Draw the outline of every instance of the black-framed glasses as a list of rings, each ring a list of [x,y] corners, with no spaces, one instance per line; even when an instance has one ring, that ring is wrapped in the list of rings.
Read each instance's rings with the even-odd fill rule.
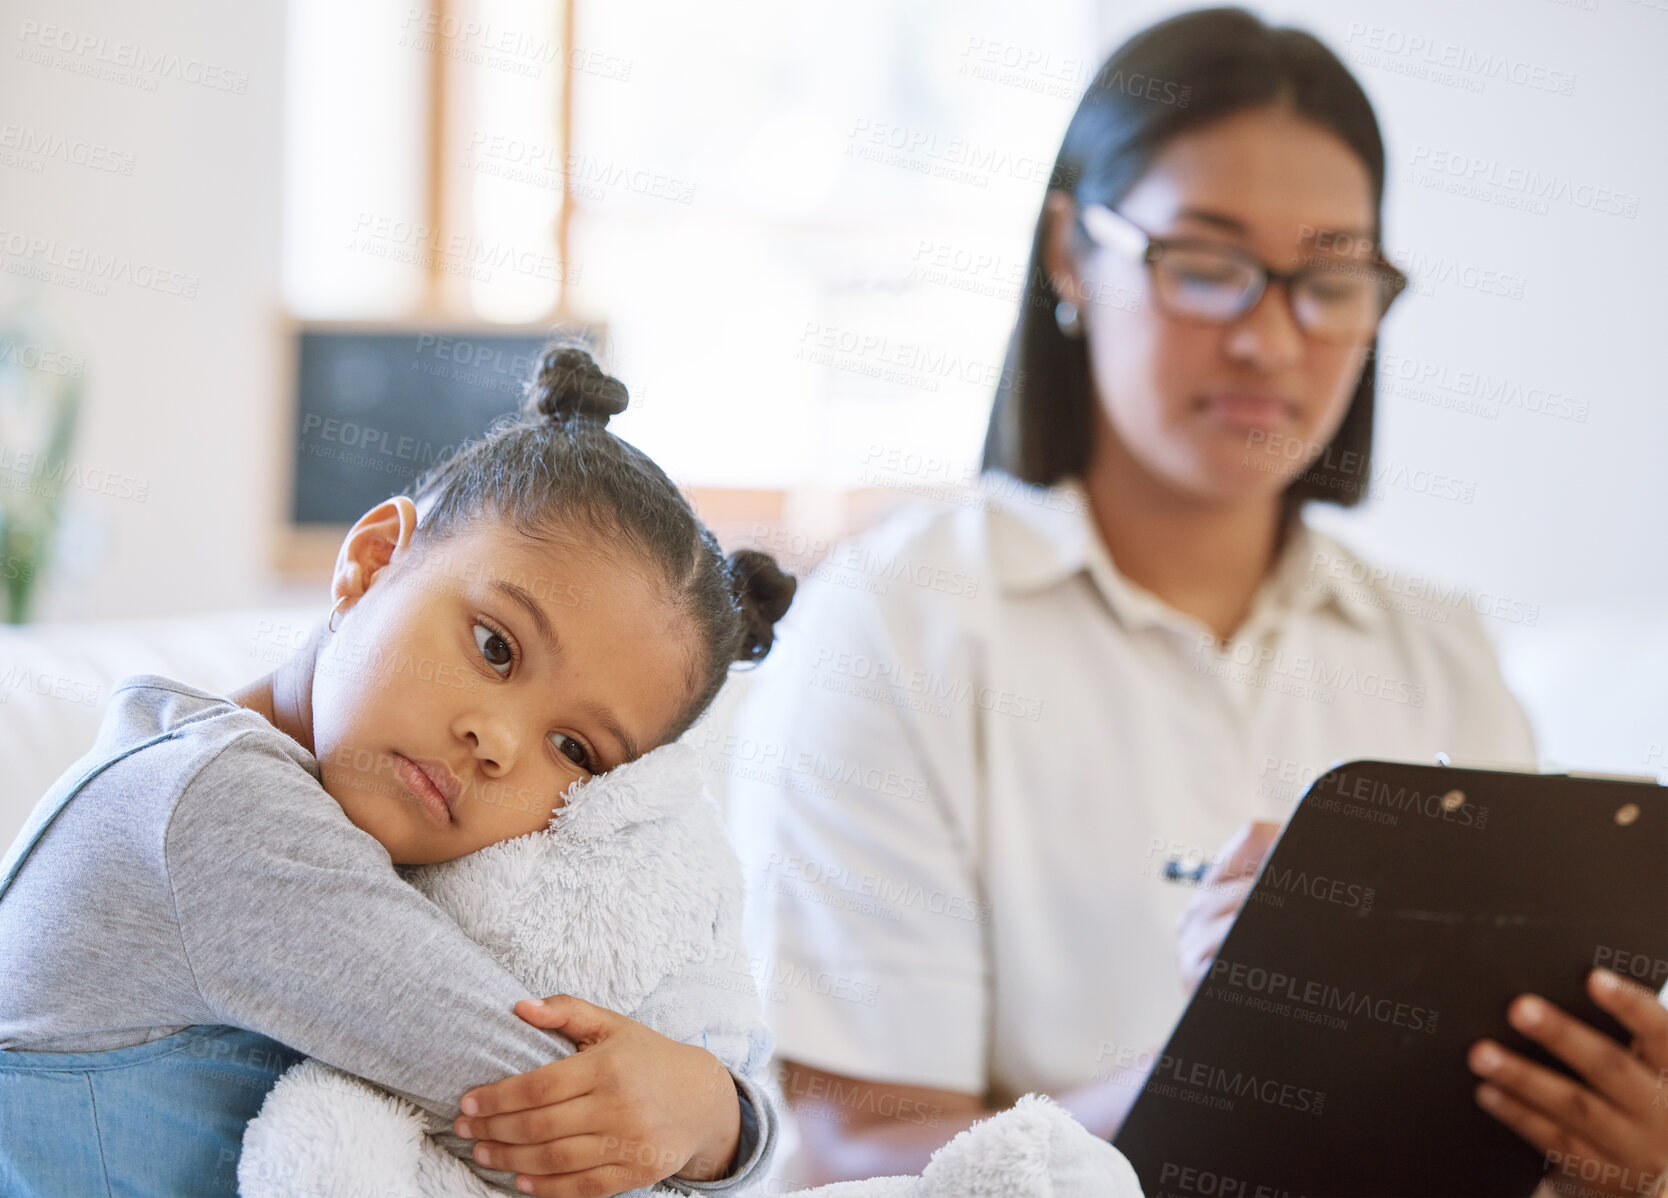
[[[1088,237],[1098,245],[1128,253],[1148,266],[1158,307],[1168,315],[1207,324],[1228,324],[1253,310],[1272,281],[1283,285],[1294,321],[1306,335],[1325,342],[1359,345],[1371,340],[1390,305],[1408,284],[1407,276],[1375,249],[1371,260],[1361,261],[1340,256],[1312,260],[1296,271],[1275,271],[1245,250],[1204,240],[1154,237],[1106,205],[1092,204],[1081,207],[1079,218]]]

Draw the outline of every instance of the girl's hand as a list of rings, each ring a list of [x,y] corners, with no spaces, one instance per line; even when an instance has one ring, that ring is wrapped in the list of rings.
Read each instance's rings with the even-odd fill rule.
[[[1214,862],[1198,883],[1198,891],[1179,920],[1178,949],[1184,988],[1191,991],[1198,987],[1224,940],[1250,890],[1253,879],[1281,828],[1278,824],[1256,820],[1245,825],[1213,858]]]
[[[1507,1009],[1510,1024],[1573,1068],[1587,1085],[1542,1067],[1490,1040],[1477,1041],[1468,1057],[1472,1070],[1489,1080],[1477,1089],[1476,1100],[1492,1115],[1546,1155],[1549,1184],[1566,1195],[1624,1195],[1641,1198],[1659,1193],[1668,1174],[1668,1013],[1651,992],[1606,970],[1593,970],[1587,988],[1597,1005],[1635,1035],[1630,1049],[1624,1049],[1607,1036],[1534,995],[1522,995]]]
[[[563,1032],[578,1045],[578,1052],[563,1060],[465,1093],[454,1129],[460,1137],[478,1140],[474,1159],[492,1168],[518,1172],[517,1188],[544,1198],[595,1198],[649,1185],[675,1174],[690,1180],[713,1180],[726,1174],[741,1136],[739,1097],[729,1071],[709,1052],[668,1038],[620,1014],[565,994],[517,1003],[516,1014],[534,1026]]]

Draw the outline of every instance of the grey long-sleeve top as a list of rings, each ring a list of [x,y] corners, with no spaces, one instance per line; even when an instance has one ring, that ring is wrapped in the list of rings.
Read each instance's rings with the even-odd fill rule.
[[[50,825],[0,904],[0,1049],[88,1052],[146,1043],[197,1023],[248,1028],[405,1096],[444,1119],[455,1119],[464,1090],[540,1067],[573,1051],[569,1041],[525,1023],[511,1009],[530,992],[429,900],[398,876],[383,845],[353,825],[320,784],[317,762],[304,748],[256,714],[225,699],[159,676],[140,675],[118,683],[94,748],[64,775],[68,779],[164,731],[184,733],[126,757],[96,776]],[[761,1177],[776,1146],[777,1122],[769,1103],[750,1079],[736,1078],[744,1112],[740,1165],[731,1177],[708,1183],[675,1182],[683,1188],[721,1193],[743,1188]]]

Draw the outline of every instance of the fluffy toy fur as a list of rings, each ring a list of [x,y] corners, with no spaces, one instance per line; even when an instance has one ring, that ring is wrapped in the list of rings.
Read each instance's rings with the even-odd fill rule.
[[[1132,1167],[1118,1151],[1086,1130],[1062,1108],[1046,1096],[1026,1095],[1009,1109],[967,1129],[937,1151],[920,1177],[903,1176],[839,1183],[797,1193],[796,1198],[1141,1198],[1142,1190]]]
[[[405,876],[538,995],[567,992],[628,1015],[670,1037],[709,1048],[733,1070],[770,1089],[765,1075],[772,1046],[740,935],[743,879],[715,806],[704,791],[691,749],[675,743],[574,788],[547,828],[442,864],[408,869]],[[245,1132],[238,1177],[243,1198],[316,1195],[332,1198],[478,1198],[512,1189],[513,1175],[482,1170],[467,1158],[470,1145],[412,1103],[310,1059],[282,1076]],[[963,1132],[938,1151],[920,1177],[888,1177],[800,1191],[803,1198],[1139,1198],[1141,1190],[1128,1161],[1047,1098],[1028,1095],[1010,1109]]]
[[[675,743],[573,788],[545,830],[496,844],[455,860],[402,871],[410,883],[430,898],[537,996],[566,992],[629,1016],[676,1040],[703,1045],[733,1070],[763,1085],[772,1045],[740,936],[743,879],[715,806],[704,790],[692,750]],[[470,1145],[412,1103],[311,1059],[292,1068],[279,1080],[246,1130],[239,1170],[240,1193],[249,1198],[315,1193],[338,1198],[473,1198],[513,1190],[513,1175],[482,1169],[467,1159]]]

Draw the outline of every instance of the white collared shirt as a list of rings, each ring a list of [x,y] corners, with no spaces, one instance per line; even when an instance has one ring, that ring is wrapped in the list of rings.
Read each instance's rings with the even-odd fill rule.
[[[1121,575],[1106,553],[1080,487],[1034,488],[994,475],[964,509],[907,512],[836,550],[812,573],[728,728],[717,723],[694,732],[749,874],[750,946],[769,961],[761,980],[780,1056],[849,1076],[983,1094],[1000,1103],[1031,1090],[1056,1092],[1107,1074],[1161,1046],[1185,1002],[1177,958],[1177,921],[1194,889],[1163,876],[1206,860],[1249,818],[1283,820],[1311,781],[1334,762],[1365,757],[1430,763],[1435,755],[1532,766],[1532,736],[1465,594],[1371,569],[1333,540],[1305,527],[1296,532],[1229,643]]]

